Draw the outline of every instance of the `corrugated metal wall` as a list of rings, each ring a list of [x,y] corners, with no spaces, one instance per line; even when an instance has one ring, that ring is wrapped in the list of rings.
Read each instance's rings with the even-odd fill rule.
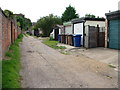
[[[65,34],[72,34],[72,26],[70,24],[69,26],[65,26]]]

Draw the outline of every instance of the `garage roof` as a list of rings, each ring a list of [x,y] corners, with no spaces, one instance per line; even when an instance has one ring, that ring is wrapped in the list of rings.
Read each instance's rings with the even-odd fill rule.
[[[84,21],[88,20],[91,21],[89,20],[94,21],[105,21],[105,19],[103,18],[92,18],[84,17],[82,18],[74,19],[73,18],[72,23],[77,23],[86,22]]]
[[[116,19],[120,19],[120,10],[118,10],[113,12],[107,13],[105,14],[108,20]]]
[[[63,24],[64,26],[68,26],[72,24],[70,20],[69,22],[64,22]]]

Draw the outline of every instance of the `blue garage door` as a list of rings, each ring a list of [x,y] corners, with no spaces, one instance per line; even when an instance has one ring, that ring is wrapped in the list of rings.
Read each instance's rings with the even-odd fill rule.
[[[110,21],[109,30],[109,48],[118,49],[120,49],[120,20],[112,20]]]

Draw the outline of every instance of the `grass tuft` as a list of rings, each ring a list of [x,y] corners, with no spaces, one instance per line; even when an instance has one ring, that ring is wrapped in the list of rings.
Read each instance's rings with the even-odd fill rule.
[[[116,68],[116,67],[110,64],[108,66],[112,68]]]

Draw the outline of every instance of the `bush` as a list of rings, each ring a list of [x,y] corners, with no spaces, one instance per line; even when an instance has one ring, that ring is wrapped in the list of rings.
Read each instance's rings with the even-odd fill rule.
[[[49,40],[54,40],[53,37],[50,36]]]
[[[18,39],[22,39],[23,38],[23,34],[20,34],[18,37]]]

